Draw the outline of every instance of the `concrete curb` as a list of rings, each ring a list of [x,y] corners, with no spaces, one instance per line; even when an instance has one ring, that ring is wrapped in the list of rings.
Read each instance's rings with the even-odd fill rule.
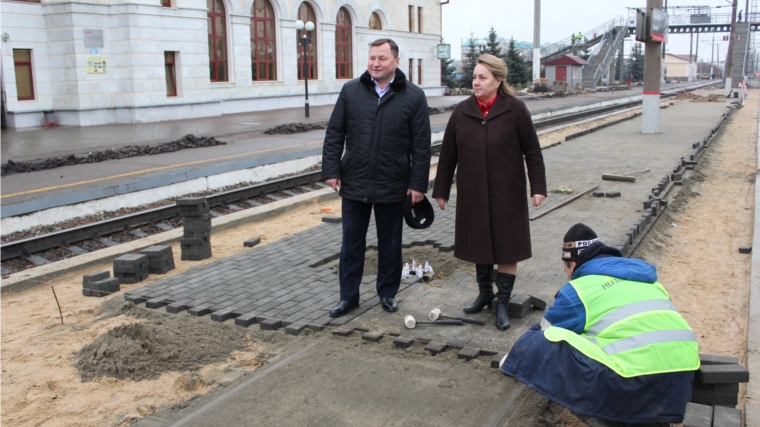
[[[760,120],[758,126],[758,159],[755,184],[754,226],[753,239],[753,248],[751,260],[750,291],[748,309],[748,330],[746,367],[752,373],[746,390],[745,411],[745,425],[760,425],[760,379],[758,375],[760,371],[760,231],[758,227],[760,223],[760,179]],[[760,95],[758,101],[760,105]]]
[[[52,263],[20,272],[7,279],[3,279],[0,285],[0,293],[11,291],[18,291],[36,286],[74,271],[110,261],[124,254],[136,252],[148,247],[158,245],[163,245],[179,241],[183,235],[183,228],[176,229],[127,243]],[[303,194],[257,207],[226,215],[212,220],[212,232],[217,232],[236,227],[243,224],[261,221],[290,211],[300,207],[330,201],[339,197],[338,193],[328,188]]]

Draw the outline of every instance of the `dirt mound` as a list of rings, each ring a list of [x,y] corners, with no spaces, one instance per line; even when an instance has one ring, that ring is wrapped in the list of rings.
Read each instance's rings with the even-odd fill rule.
[[[706,97],[697,97],[691,102],[725,102],[725,96],[718,94],[711,94]]]
[[[131,145],[116,149],[111,149],[91,152],[85,155],[72,155],[40,159],[30,161],[16,162],[9,160],[0,167],[0,177],[16,173],[24,173],[57,168],[65,166],[89,163],[95,163],[112,160],[149,155],[168,153],[186,149],[223,145],[227,144],[212,137],[199,137],[189,134],[177,140],[155,145]]]
[[[131,303],[127,303],[121,313],[148,319],[144,322],[120,325],[103,334],[94,341],[81,349],[78,354],[79,358],[75,365],[84,381],[90,381],[95,378],[105,376],[136,381],[158,378],[163,372],[173,371],[180,372],[197,370],[206,365],[222,361],[230,357],[232,351],[245,349],[247,345],[246,330],[234,326],[214,323],[207,319],[194,318],[187,315],[165,316],[137,315],[137,311],[130,308]]]
[[[267,134],[287,134],[302,133],[311,131],[316,130],[326,129],[327,125],[327,122],[322,122],[318,123],[292,123],[280,125],[272,128],[267,129],[264,133]]]

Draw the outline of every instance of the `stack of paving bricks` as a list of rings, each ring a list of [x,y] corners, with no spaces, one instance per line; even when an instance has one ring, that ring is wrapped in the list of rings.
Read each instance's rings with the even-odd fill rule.
[[[120,283],[117,277],[110,278],[110,271],[102,271],[94,273],[83,275],[83,295],[88,296],[102,297],[120,291]]]
[[[178,199],[176,203],[180,210],[180,214],[183,218],[184,230],[183,238],[181,240],[181,259],[193,261],[206,259],[212,256],[210,241],[211,227],[211,218],[210,209],[205,198],[201,197],[199,198],[192,198]]]
[[[134,284],[145,280],[149,274],[149,260],[147,256],[142,254],[126,254],[114,259],[113,269],[114,271],[114,276],[119,279],[120,283],[127,284]]]
[[[693,397],[692,402],[705,405],[720,406],[735,408],[738,403],[739,384],[749,382],[749,371],[738,364],[738,358],[727,356],[706,355],[700,354],[701,365],[695,376]]]
[[[147,256],[149,261],[148,265],[150,274],[164,274],[174,269],[175,267],[171,246],[153,246],[142,250],[140,253]]]

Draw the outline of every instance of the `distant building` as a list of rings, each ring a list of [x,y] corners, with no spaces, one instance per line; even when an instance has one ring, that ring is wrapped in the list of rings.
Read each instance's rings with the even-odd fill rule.
[[[687,81],[691,75],[692,80],[697,80],[697,57],[693,55],[691,57],[687,54],[681,55],[666,53],[664,61],[665,75],[669,82],[671,80]]]
[[[44,111],[54,110],[62,125],[156,122],[300,106],[304,106],[303,51],[298,39],[307,36],[307,30],[296,31],[296,20],[315,23],[307,53],[310,105],[333,104],[344,83],[365,72],[370,42],[380,38],[393,38],[400,47],[400,69],[430,96],[444,94],[436,48],[441,39],[441,5],[439,0],[417,0],[412,4],[396,0],[131,0],[27,0],[2,2],[0,21],[4,35],[2,54],[2,82],[9,127],[39,127]]]
[[[578,56],[572,55],[564,55],[545,64],[545,75],[549,83],[560,82],[565,82],[570,87],[582,83],[583,73],[582,74],[583,66],[590,64]]]

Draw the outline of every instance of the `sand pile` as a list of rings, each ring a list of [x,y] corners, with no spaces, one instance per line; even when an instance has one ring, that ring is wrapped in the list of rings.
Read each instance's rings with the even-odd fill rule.
[[[725,96],[724,96],[720,94],[711,94],[706,97],[699,97],[695,98],[692,102],[725,102]]]
[[[677,100],[683,100],[699,98],[699,96],[694,94],[690,92],[682,92],[677,95],[674,99]]]
[[[130,378],[135,381],[158,378],[162,373],[170,371],[180,372],[197,370],[206,365],[222,361],[229,358],[233,350],[244,350],[248,343],[245,329],[231,325],[221,325],[208,319],[194,318],[184,314],[167,317],[149,316],[145,322],[120,325],[108,331],[80,350],[75,365],[84,381],[104,376],[120,379]]]

